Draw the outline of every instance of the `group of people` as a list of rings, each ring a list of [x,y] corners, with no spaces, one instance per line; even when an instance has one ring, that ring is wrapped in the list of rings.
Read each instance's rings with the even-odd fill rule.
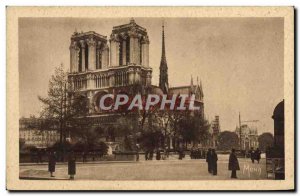
[[[145,158],[146,162],[148,160],[153,160],[154,151],[152,150],[148,151],[145,151]]]
[[[208,172],[213,175],[217,175],[217,166],[218,156],[215,150],[216,149],[213,149],[209,148],[206,154],[206,161],[208,165]],[[235,149],[232,149],[229,158],[228,170],[232,171],[231,176],[231,178],[237,178],[237,174],[236,171],[240,170],[239,163],[237,157],[235,153]],[[70,177],[70,179],[74,179],[74,177],[76,173],[76,159],[75,155],[73,151],[70,151],[68,155],[68,174]],[[57,156],[56,158],[56,152],[52,151],[49,154],[48,171],[50,172],[50,176],[53,177],[55,176],[53,174],[55,171]],[[252,163],[253,162],[254,164],[254,159],[256,159],[259,163],[261,151],[258,148],[255,152],[253,149],[250,151]],[[153,151],[146,151],[145,155],[145,159],[148,160],[152,160],[153,158]],[[156,159],[158,160],[162,159],[162,156],[160,150],[157,150],[156,155]],[[163,152],[163,157],[165,156],[165,152]],[[181,157],[179,152],[179,154],[179,160]],[[138,162],[138,157],[137,160]]]
[[[216,152],[215,149],[213,149],[209,148],[206,155],[206,161],[208,165],[208,172],[213,175],[217,175],[217,165],[218,157]],[[232,171],[231,176],[231,178],[237,178],[237,174],[236,173],[237,170],[240,170],[239,163],[237,157],[235,153],[235,149],[231,149],[233,150],[231,152],[229,158],[228,170]]]
[[[76,173],[76,160],[75,155],[73,151],[70,151],[68,155],[68,175],[69,175],[71,180],[73,180]],[[50,177],[56,177],[53,174],[55,171],[57,156],[56,158],[56,153],[53,151],[52,150],[49,154],[49,156],[48,161],[49,159],[48,166],[48,170],[50,173]]]
[[[253,164],[255,159],[258,163],[259,163],[259,162],[261,158],[261,152],[258,147],[255,151],[253,148],[251,148],[249,154],[250,152],[250,157]]]
[[[192,148],[191,151],[190,155],[191,159],[205,159],[206,157],[206,153],[204,149],[194,148]]]
[[[156,160],[164,160],[168,157],[168,153],[167,150],[161,151],[163,150],[158,149],[156,152],[155,157]],[[152,150],[148,151],[145,151],[145,158],[146,162],[148,160],[153,160],[154,156],[154,151]]]

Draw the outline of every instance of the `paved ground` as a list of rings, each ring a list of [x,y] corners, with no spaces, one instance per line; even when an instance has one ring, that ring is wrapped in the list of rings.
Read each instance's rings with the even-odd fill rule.
[[[207,165],[205,160],[192,160],[187,158],[183,160],[179,160],[172,156],[169,160],[164,160],[158,161],[154,160],[150,161],[130,162],[98,162],[81,164],[77,164],[77,173],[74,180],[214,180],[218,179],[219,180],[230,179],[230,171],[228,171],[228,156],[220,155],[218,163],[218,176],[211,176],[207,171]],[[260,163],[251,164],[251,160],[242,158],[239,161],[241,170],[237,174],[239,179],[247,180],[248,179],[266,179],[266,168],[265,159],[262,159]],[[20,177],[26,179],[49,179],[48,167],[47,164],[36,165],[26,165],[20,166]],[[67,164],[57,164],[56,168],[55,177],[54,179],[68,179],[67,170]]]

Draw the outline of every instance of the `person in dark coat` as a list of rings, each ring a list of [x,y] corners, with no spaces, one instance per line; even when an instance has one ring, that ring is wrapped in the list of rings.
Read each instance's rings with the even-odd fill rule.
[[[194,148],[192,148],[191,151],[190,155],[191,159],[194,159],[194,151],[195,153]]]
[[[53,177],[54,177],[53,174],[54,171],[55,173],[56,159],[55,153],[51,151],[49,155],[48,170],[50,172],[50,176]]]
[[[178,156],[179,160],[182,160],[184,158],[184,154],[183,149],[180,148],[178,152],[179,154],[179,158]]]
[[[42,152],[40,150],[37,152],[38,160],[37,162],[39,163],[42,163]]]
[[[145,157],[146,162],[149,158],[149,157],[148,154],[149,156],[149,151],[147,150],[146,149],[145,156]]]
[[[258,147],[255,152],[256,159],[258,163],[259,163],[259,162],[261,158],[261,152]]]
[[[151,149],[149,153],[149,160],[153,160],[153,150]]]
[[[255,157],[255,152],[253,148],[251,148],[250,152],[250,156],[252,163],[254,163]]]
[[[217,155],[214,148],[213,150],[212,148],[211,157],[211,170],[213,175],[217,175],[217,163],[218,159]]]
[[[71,180],[75,179],[74,178],[75,173],[76,175],[76,161],[75,156],[73,151],[72,150],[69,154],[68,159],[68,175],[69,175]]]
[[[158,149],[156,153],[156,160],[160,160],[161,158],[161,153],[159,149]]]
[[[82,153],[82,161],[83,163],[86,162],[87,153],[84,151]]]
[[[212,173],[212,166],[211,168],[212,164],[211,165],[212,157],[212,153],[211,148],[209,148],[206,155],[206,161],[208,165],[208,172],[211,173]]]
[[[228,169],[232,171],[231,176],[231,178],[237,178],[236,171],[239,170],[240,170],[239,163],[235,153],[235,149],[232,149],[232,151],[229,158],[229,164]]]

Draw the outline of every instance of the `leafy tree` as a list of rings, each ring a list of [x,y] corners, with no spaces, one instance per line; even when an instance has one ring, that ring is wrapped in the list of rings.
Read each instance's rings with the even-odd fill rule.
[[[258,137],[259,147],[262,151],[266,151],[267,147],[272,147],[274,142],[274,139],[272,134],[267,132],[265,133],[263,133]]]
[[[109,148],[104,142],[101,142],[97,143],[97,144],[94,149],[99,153],[102,155],[106,155],[108,152],[108,148]]]
[[[54,143],[50,148],[52,150],[56,151],[60,151],[62,147],[67,151],[68,151],[70,150],[72,146],[71,143],[70,143],[66,141],[65,140],[62,144],[59,142]]]
[[[85,151],[86,152],[95,151],[100,154],[102,155],[106,155],[108,151],[108,147],[104,142],[100,141],[101,142],[93,143],[92,145],[88,145],[87,143],[78,142],[76,143],[72,146],[72,150],[81,152]]]
[[[239,146],[239,139],[237,134],[233,132],[228,131],[224,131],[219,134],[218,141],[218,149],[221,150],[231,150],[233,148],[237,149]]]
[[[130,115],[128,116],[121,116],[114,125],[113,128],[118,131],[117,132],[118,136],[123,137],[124,137],[124,150],[129,151],[135,150],[135,145],[138,137],[140,133],[139,131],[140,131],[137,117],[134,115]]]
[[[72,143],[81,143],[85,146],[87,147],[86,150],[96,148],[100,141],[100,138],[104,136],[104,128],[102,127],[96,127],[90,126],[89,121],[84,117],[82,118],[78,118],[77,121],[72,122],[72,127],[69,128],[72,135],[72,139],[73,139]]]
[[[163,137],[163,135],[161,131],[146,131],[148,132],[143,132],[140,138],[141,145],[144,150],[148,150],[147,151],[156,149],[162,147]]]
[[[20,151],[24,149],[23,148],[25,147],[25,139],[21,138],[19,138],[19,149]]]
[[[203,142],[206,140],[207,140],[209,133],[208,131],[210,126],[208,122],[204,119],[201,118],[197,115],[186,115],[178,121],[179,133],[179,134],[186,143],[189,142],[197,143],[198,142]]]

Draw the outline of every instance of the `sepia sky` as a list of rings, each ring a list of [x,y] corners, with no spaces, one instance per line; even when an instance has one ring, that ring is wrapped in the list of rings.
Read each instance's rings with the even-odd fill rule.
[[[257,124],[260,133],[265,132],[273,132],[273,122],[271,118],[274,108],[283,98],[283,18],[165,18],[166,54],[169,71],[169,83],[171,87],[190,84],[192,74],[196,83],[197,76],[201,79],[204,93],[205,115],[211,121],[216,114],[220,116],[221,130],[234,130],[238,123],[238,115],[240,110],[242,120],[260,120]],[[38,116],[41,106],[37,98],[38,95],[46,96],[50,77],[54,72],[54,68],[62,62],[68,70],[70,58],[69,53],[70,38],[74,31],[93,31],[109,37],[113,26],[129,23],[130,18],[116,19],[109,18],[93,19],[65,18],[21,18],[19,22],[19,46],[20,102],[20,116],[28,117],[31,113]],[[150,39],[150,65],[153,69],[152,84],[158,85],[160,60],[161,56],[161,26],[163,18],[135,18],[136,23],[146,28]]]

